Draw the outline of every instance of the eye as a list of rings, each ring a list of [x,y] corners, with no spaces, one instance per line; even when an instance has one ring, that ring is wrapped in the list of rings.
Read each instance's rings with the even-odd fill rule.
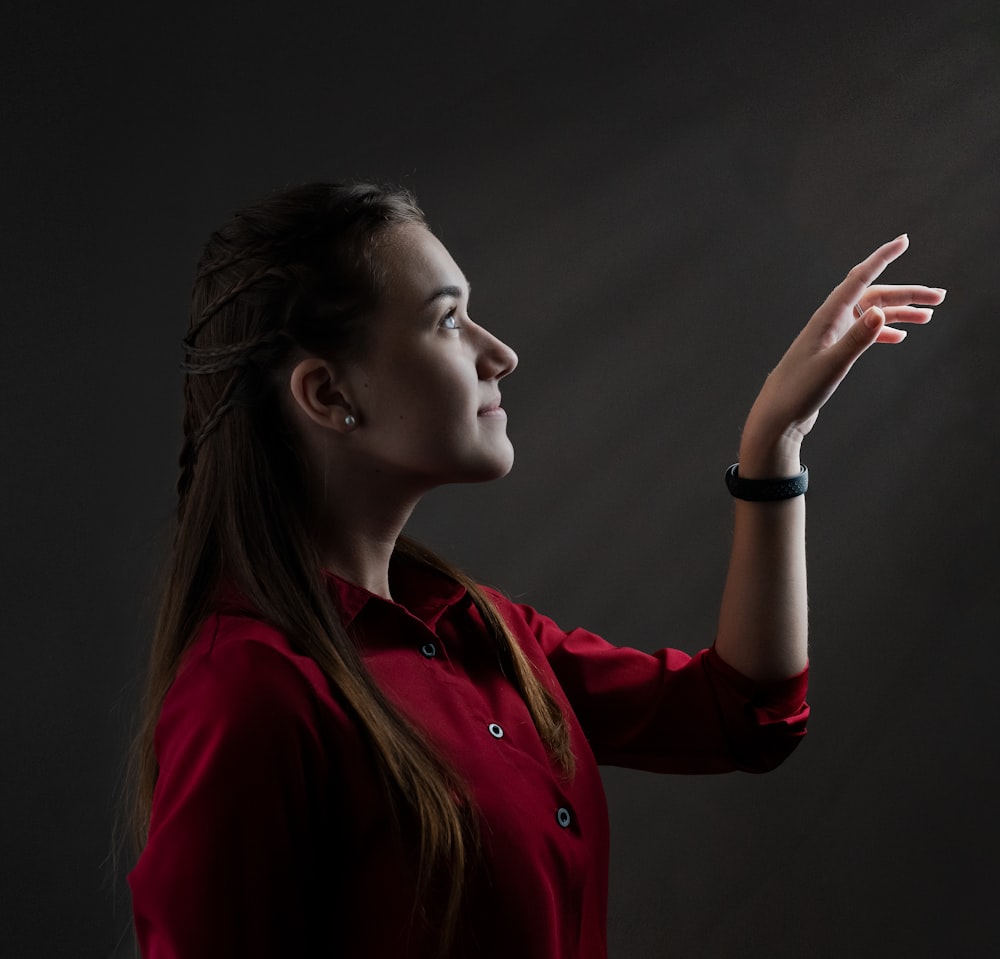
[[[446,329],[451,330],[456,330],[459,328],[459,324],[455,309],[454,308],[445,315],[441,321],[441,326]]]

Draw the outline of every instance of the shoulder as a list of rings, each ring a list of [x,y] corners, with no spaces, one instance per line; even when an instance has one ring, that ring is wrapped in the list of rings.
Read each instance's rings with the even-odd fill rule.
[[[485,596],[493,605],[506,623],[516,634],[533,633],[533,625],[538,625],[547,620],[532,607],[515,601],[496,588],[480,584],[479,588]]]
[[[533,644],[539,646],[546,657],[550,657],[563,645],[570,634],[549,617],[541,613],[532,606],[514,600],[495,588],[486,586],[479,587],[493,604],[509,628],[522,645]]]
[[[325,685],[322,673],[315,661],[295,650],[287,637],[277,629],[259,620],[240,615],[213,614],[205,623],[181,664],[177,679],[198,680],[218,685],[220,693],[233,696],[256,695],[272,689],[274,696],[293,696],[297,698],[320,691]]]
[[[161,743],[168,738],[186,738],[190,735],[235,736],[247,740],[270,741],[291,735],[318,740],[320,725],[326,725],[330,718],[346,718],[331,694],[328,682],[314,660],[295,651],[285,635],[274,628],[248,616],[211,614],[183,658],[163,706],[158,732]]]

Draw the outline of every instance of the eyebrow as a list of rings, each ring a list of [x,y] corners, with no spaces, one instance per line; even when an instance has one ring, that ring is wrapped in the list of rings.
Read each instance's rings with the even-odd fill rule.
[[[434,303],[437,299],[448,297],[460,299],[465,291],[471,294],[471,284],[469,284],[464,292],[461,287],[451,285],[443,287],[435,291],[428,299],[425,305],[429,306]]]

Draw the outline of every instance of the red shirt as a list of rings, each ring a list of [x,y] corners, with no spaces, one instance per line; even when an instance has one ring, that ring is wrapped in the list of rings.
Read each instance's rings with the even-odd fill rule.
[[[651,654],[614,646],[584,630],[565,631],[534,610],[489,593],[542,677],[568,701],[577,772],[568,783],[549,759],[522,700],[502,675],[477,610],[462,586],[410,563],[393,563],[393,603],[331,576],[333,596],[377,683],[464,777],[480,813],[481,851],[464,890],[465,955],[525,959],[601,959],[605,956],[609,821],[597,763],[679,773],[768,770],[781,762],[806,732],[805,674],[778,683],[754,684],[708,649],[692,657],[673,649]],[[314,661],[296,653],[284,635],[242,612],[221,610],[207,620],[185,658],[164,703],[154,741],[159,765],[148,843],[129,879],[139,940],[145,959],[288,957],[442,957],[434,942],[416,940],[408,922],[413,879],[387,825],[387,810],[374,764],[354,724]]]

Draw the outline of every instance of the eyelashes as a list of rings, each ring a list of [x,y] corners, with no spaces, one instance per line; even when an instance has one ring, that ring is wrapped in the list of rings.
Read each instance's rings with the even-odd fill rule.
[[[464,325],[458,314],[458,306],[450,308],[440,322],[440,326],[446,330],[455,331],[459,330]],[[471,321],[471,317],[466,316],[466,319]]]

